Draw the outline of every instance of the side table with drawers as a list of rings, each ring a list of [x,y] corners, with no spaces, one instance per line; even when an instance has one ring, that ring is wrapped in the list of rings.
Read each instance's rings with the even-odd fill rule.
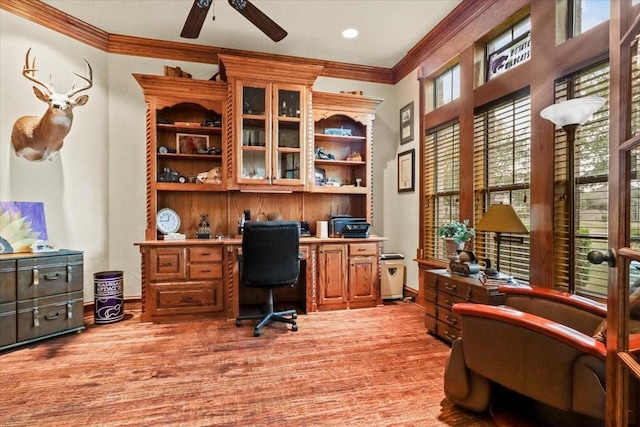
[[[423,293],[425,309],[425,325],[428,332],[447,341],[452,342],[461,335],[460,319],[451,309],[454,304],[461,302],[466,302],[496,305],[504,303],[504,295],[499,292],[496,285],[484,286],[476,276],[465,276],[454,274],[445,269],[426,269],[420,266],[420,287]]]

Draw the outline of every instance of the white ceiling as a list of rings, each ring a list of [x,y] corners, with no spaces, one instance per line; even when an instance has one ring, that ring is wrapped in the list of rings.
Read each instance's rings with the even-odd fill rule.
[[[198,39],[184,39],[179,36],[193,0],[44,0],[44,3],[109,33],[227,48],[334,61],[363,65],[392,68],[439,22],[463,0],[251,0],[252,3],[287,31],[289,36],[276,44],[230,6],[227,0],[217,0],[209,11]],[[357,28],[360,34],[356,39],[347,40],[340,35],[345,28]],[[215,12],[215,22],[211,18]]]

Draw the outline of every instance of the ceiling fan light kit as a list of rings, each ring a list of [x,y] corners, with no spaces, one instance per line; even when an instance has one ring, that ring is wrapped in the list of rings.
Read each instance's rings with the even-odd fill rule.
[[[242,15],[264,33],[274,41],[278,42],[287,36],[287,32],[259,9],[247,0],[228,0],[229,4]],[[198,38],[208,11],[215,0],[194,0],[194,1],[181,33],[181,37],[194,39]]]

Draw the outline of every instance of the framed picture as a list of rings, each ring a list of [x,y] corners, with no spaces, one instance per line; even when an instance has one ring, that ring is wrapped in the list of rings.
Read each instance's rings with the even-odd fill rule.
[[[404,106],[400,111],[400,132],[401,144],[408,143],[414,139],[413,127],[414,107],[414,103],[412,102]]]
[[[315,171],[315,185],[320,186],[322,186],[326,184],[326,173],[324,169],[318,168],[316,166]]]
[[[209,136],[207,135],[190,134],[182,133],[176,133],[176,146],[179,153],[186,154],[190,154],[207,153],[209,146]]]
[[[398,155],[398,192],[410,192],[414,191],[414,170],[415,150],[413,149],[403,152]]]

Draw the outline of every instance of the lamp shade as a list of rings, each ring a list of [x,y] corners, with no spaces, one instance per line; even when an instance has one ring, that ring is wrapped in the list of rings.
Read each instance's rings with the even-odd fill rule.
[[[604,105],[606,99],[595,96],[588,96],[586,97],[576,98],[563,101],[549,106],[543,109],[540,113],[542,117],[554,123],[559,128],[569,125],[583,125],[597,111]]]
[[[506,233],[528,233],[528,231],[511,205],[505,204],[494,204],[493,203],[474,228],[478,231],[484,231]]]

